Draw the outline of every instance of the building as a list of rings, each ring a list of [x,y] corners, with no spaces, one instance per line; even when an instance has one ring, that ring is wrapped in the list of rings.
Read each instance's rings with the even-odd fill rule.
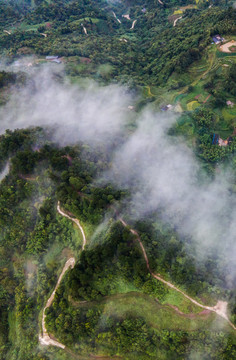
[[[219,34],[214,36],[213,35],[212,39],[215,44],[218,44],[222,42],[223,40],[224,42],[224,38],[222,38]]]
[[[46,56],[46,60],[54,60],[59,58],[59,56]]]
[[[173,106],[170,104],[167,105],[161,108],[162,111],[167,111],[171,109],[172,109]]]
[[[212,143],[214,145],[218,144],[219,139],[219,135],[214,133]]]
[[[226,102],[227,106],[228,106],[232,108],[234,105],[234,103],[229,100]]]
[[[50,61],[53,62],[54,62],[58,64],[61,64],[61,61],[58,59],[54,59]]]

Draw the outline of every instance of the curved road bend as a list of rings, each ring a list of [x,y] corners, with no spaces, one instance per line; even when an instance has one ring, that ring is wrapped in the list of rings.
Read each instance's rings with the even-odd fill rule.
[[[138,241],[142,251],[146,264],[148,270],[153,277],[165,284],[169,287],[182,294],[186,298],[196,305],[204,309],[214,312],[226,320],[235,331],[236,329],[235,325],[229,320],[227,314],[227,302],[221,301],[217,302],[216,306],[212,307],[203,305],[198,302],[189,296],[184,292],[175,286],[171,283],[165,280],[160,276],[152,272],[150,268],[149,262],[146,251],[137,232],[134,229],[130,228],[130,232],[135,235]],[[65,349],[65,345],[55,340],[51,339],[47,331],[45,324],[45,320],[46,316],[45,313],[46,309],[50,307],[54,299],[57,288],[58,288],[65,273],[70,267],[73,268],[75,264],[75,258],[72,257],[66,262],[57,282],[56,286],[53,292],[47,301],[46,305],[43,310],[42,325],[42,334],[39,335],[39,340],[42,345],[50,345],[58,347]],[[74,222],[79,228],[81,232],[83,240],[82,250],[84,250],[86,243],[86,237],[83,229],[78,219],[71,217],[60,208],[60,202],[58,202],[57,209],[58,213]],[[130,226],[120,217],[119,220],[126,229]]]
[[[50,345],[58,347],[65,349],[65,345],[51,338],[50,337],[47,331],[45,323],[46,314],[45,313],[47,308],[49,308],[53,302],[55,295],[56,291],[58,288],[66,271],[70,268],[74,268],[75,262],[75,258],[73,257],[69,259],[68,259],[64,266],[62,271],[58,279],[56,286],[51,295],[47,301],[46,305],[43,310],[42,323],[42,336],[40,333],[39,338],[39,340],[42,345]],[[83,229],[81,225],[80,224],[79,220],[71,217],[63,211],[60,207],[60,202],[58,202],[57,209],[58,212],[63,216],[73,221],[79,228],[81,232],[83,240],[82,250],[84,250],[84,248],[86,244],[86,237]]]
[[[209,310],[216,313],[218,315],[226,320],[234,330],[236,330],[236,326],[230,321],[227,315],[227,302],[222,301],[218,301],[216,305],[213,307],[203,305],[198,302],[181,290],[169,282],[165,280],[160,276],[152,272],[150,268],[149,262],[146,251],[137,232],[133,229],[131,227],[130,232],[134,235],[135,235],[138,241],[142,251],[146,264],[148,270],[153,277],[158,280],[165,284],[169,287],[175,290],[180,293],[186,298],[196,305],[204,309]],[[119,218],[119,220],[122,224],[126,228],[130,226],[121,218]]]

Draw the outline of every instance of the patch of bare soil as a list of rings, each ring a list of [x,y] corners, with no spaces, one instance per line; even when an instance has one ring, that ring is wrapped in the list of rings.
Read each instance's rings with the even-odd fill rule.
[[[235,51],[233,49],[233,51],[229,48],[236,46],[236,41],[234,40],[231,41],[224,44],[219,47],[220,51],[227,53],[231,53]]]

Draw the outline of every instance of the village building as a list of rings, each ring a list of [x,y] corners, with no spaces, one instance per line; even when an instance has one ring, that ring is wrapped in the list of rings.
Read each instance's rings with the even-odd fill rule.
[[[49,61],[54,60],[59,58],[59,56],[46,56],[46,60],[51,60]]]
[[[220,138],[219,137],[218,144],[218,145],[222,147],[223,146],[227,146],[228,144],[228,140],[224,140]]]
[[[226,39],[222,38],[219,34],[212,37],[213,42],[216,44],[216,45],[220,43]]]
[[[161,111],[167,111],[171,109],[172,109],[173,106],[170,104],[167,105],[161,108]]]
[[[58,64],[61,64],[61,61],[58,59],[54,59],[50,61],[53,62],[54,62]]]
[[[231,109],[234,105],[234,103],[229,100],[227,101],[226,102],[227,106],[231,107]]]
[[[212,143],[214,145],[218,144],[219,136],[219,135],[214,133]]]

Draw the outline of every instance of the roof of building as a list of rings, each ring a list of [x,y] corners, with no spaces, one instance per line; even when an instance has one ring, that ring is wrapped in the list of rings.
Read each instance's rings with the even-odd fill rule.
[[[215,144],[213,145],[218,144],[219,136],[219,135],[214,133],[213,136],[212,144]]]
[[[58,56],[46,56],[46,60],[50,60],[57,59],[60,57]]]

